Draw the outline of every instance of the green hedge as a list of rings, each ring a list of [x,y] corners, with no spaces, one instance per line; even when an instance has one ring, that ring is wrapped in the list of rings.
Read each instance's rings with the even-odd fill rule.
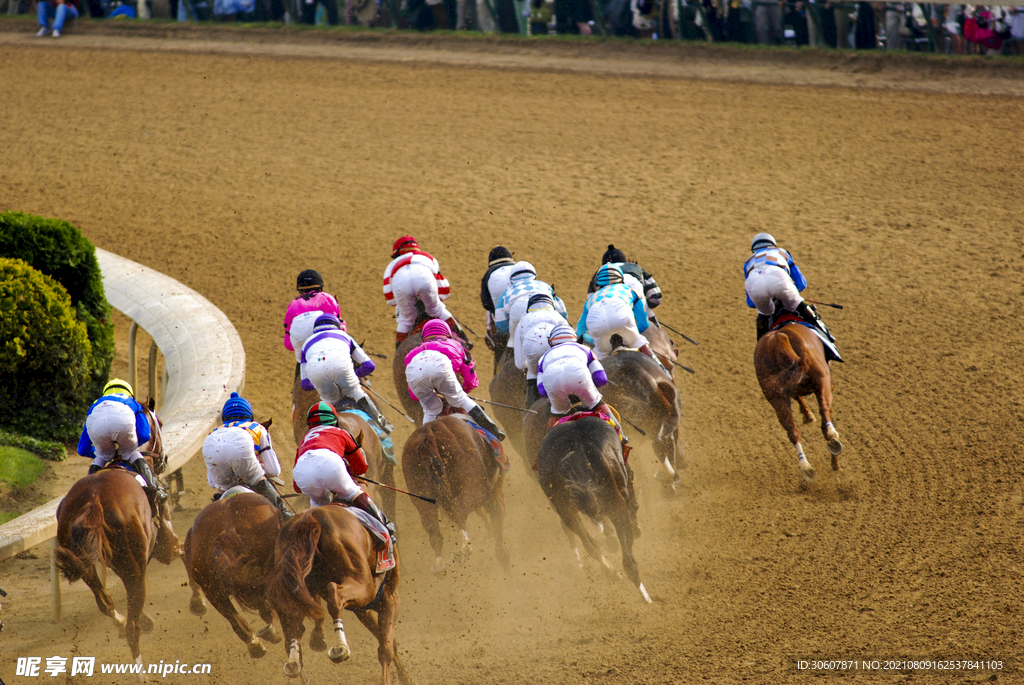
[[[67,292],[80,320],[85,323],[92,350],[90,392],[93,397],[99,397],[109,377],[109,371],[114,354],[114,335],[110,308],[105,298],[101,272],[95,256],[95,247],[70,222],[15,212],[0,213],[0,256],[23,260],[35,269],[59,282]]]
[[[61,443],[37,439],[29,436],[10,433],[0,430],[0,446],[16,447],[30,452],[42,458],[52,461],[62,462],[66,460],[68,455],[66,447]]]
[[[59,283],[19,260],[0,257],[0,426],[38,438],[68,442],[78,438],[87,409],[94,395],[91,388],[93,355],[85,324],[79,320],[68,293]]]

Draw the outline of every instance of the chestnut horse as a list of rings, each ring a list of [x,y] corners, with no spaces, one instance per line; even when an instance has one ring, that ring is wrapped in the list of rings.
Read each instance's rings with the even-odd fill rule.
[[[118,466],[121,460],[115,459],[110,466],[76,481],[58,507],[57,547],[54,552],[54,562],[70,583],[82,579],[92,591],[100,611],[113,620],[119,631],[123,631],[135,663],[141,663],[139,640],[140,632],[152,632],[154,621],[145,611],[145,571],[151,557],[167,565],[181,555],[180,543],[173,531],[164,503],[154,511],[143,488],[134,472]],[[127,617],[117,612],[97,568],[104,570],[109,567],[121,578],[127,593]],[[159,435],[157,419],[150,406],[144,405],[154,436]]]
[[[267,653],[261,638],[275,644],[282,641],[273,624],[273,614],[265,595],[266,587],[273,570],[275,541],[284,521],[280,511],[263,496],[250,491],[224,497],[206,506],[196,517],[185,539],[184,560],[192,592],[190,611],[198,617],[206,613],[206,605],[200,590],[204,593],[216,610],[227,620],[238,637],[246,643],[251,658],[259,658]],[[258,634],[254,634],[247,621],[241,617],[232,602],[232,597],[242,608],[257,612],[266,625]]]
[[[300,642],[305,629],[303,623],[305,617],[314,620],[317,625],[309,645],[317,652],[326,647],[322,635],[322,623],[327,614],[332,618],[338,644],[329,650],[328,657],[337,664],[346,660],[352,655],[344,631],[342,612],[347,609],[353,612],[378,640],[378,659],[381,665],[384,685],[391,684],[390,670],[393,663],[402,683],[412,683],[411,678],[399,659],[394,633],[399,606],[399,565],[382,574],[375,574],[376,554],[374,540],[356,517],[343,506],[333,504],[307,509],[285,523],[277,537],[274,559],[274,572],[267,587],[267,598],[279,617],[284,634],[287,657],[284,672],[289,677],[305,677]],[[321,599],[327,602],[327,612],[322,608]]]
[[[754,354],[755,371],[764,396],[773,407],[780,423],[787,432],[789,439],[796,449],[799,467],[805,480],[814,480],[816,472],[805,456],[801,442],[801,435],[793,415],[791,401],[795,399],[799,405],[805,424],[813,423],[814,417],[802,397],[813,393],[817,398],[821,419],[821,429],[831,455],[832,469],[837,471],[841,469],[838,458],[843,448],[838,433],[831,422],[832,400],[832,381],[823,343],[815,332],[803,325],[794,322],[767,333],[758,341]]]
[[[636,517],[638,506],[632,487],[633,474],[623,459],[620,440],[614,428],[600,418],[585,417],[557,425],[548,432],[541,445],[538,456],[539,482],[561,520],[563,528],[572,544],[574,533],[591,556],[610,568],[595,541],[582,525],[581,514],[591,519],[595,525],[602,527],[606,518],[614,526],[623,556],[623,567],[626,575],[640,591],[647,602],[651,600],[639,576],[638,566],[633,554],[634,540],[640,532]]]
[[[486,511],[496,543],[496,555],[504,570],[510,570],[510,560],[503,533],[505,507],[504,476],[488,442],[459,415],[442,416],[418,428],[406,442],[402,457],[403,474],[410,491],[438,500],[436,505],[417,499],[413,499],[436,556],[435,565],[430,569],[438,573],[445,567],[441,557],[444,539],[439,526],[438,506],[442,509],[462,533],[459,556],[452,559],[462,561],[470,551],[466,522],[469,514],[482,508]]]

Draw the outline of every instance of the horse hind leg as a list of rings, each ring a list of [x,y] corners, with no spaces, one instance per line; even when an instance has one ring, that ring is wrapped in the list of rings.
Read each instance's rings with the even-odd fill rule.
[[[634,538],[633,533],[633,522],[628,511],[623,511],[612,520],[615,527],[622,553],[623,568],[627,577],[640,591],[646,603],[650,604],[652,601],[639,575],[639,569],[633,551]]]
[[[265,601],[263,606],[259,607],[258,612],[262,620],[266,623],[265,627],[256,633],[257,637],[272,644],[279,644],[282,640],[282,636],[275,628],[273,620],[273,611],[269,605]]]
[[[310,636],[309,643],[310,649],[316,652],[322,652],[327,650],[328,646],[325,638],[323,626],[323,618],[316,620]]]
[[[391,642],[392,648],[392,663],[398,675],[400,681],[405,685],[413,685],[414,682],[410,673],[401,660],[398,651],[397,642],[392,638]],[[376,612],[368,611],[362,612],[354,612],[359,619],[363,624],[379,641],[381,640],[380,629],[380,624]]]
[[[776,396],[769,400],[777,415],[779,422],[786,431],[791,442],[796,450],[799,468],[805,482],[816,480],[816,471],[806,458],[801,442],[801,435],[793,415],[791,401],[788,396]]]
[[[809,407],[803,397],[799,396],[796,399],[799,406],[801,414],[803,417],[803,424],[810,424],[814,422],[815,418]]]
[[[259,637],[254,633],[246,620],[237,611],[226,590],[216,588],[208,594],[209,601],[219,613],[227,620],[235,634],[246,644],[250,656],[254,659],[261,658],[267,653],[267,649]]]
[[[503,531],[505,510],[505,500],[503,484],[499,483],[486,503],[486,507],[493,537],[495,538],[496,556],[506,574],[511,572],[510,556],[505,540]]]
[[[340,663],[349,659],[352,654],[345,634],[342,616],[345,598],[341,596],[341,587],[337,584],[332,582],[327,584],[327,606],[329,614],[333,620],[333,627],[338,643],[328,651],[328,657],[335,663]]]
[[[831,420],[832,402],[831,377],[825,374],[819,380],[819,387],[816,394],[822,419],[821,429],[831,455],[832,468],[835,472],[841,470],[838,458],[844,448],[838,434]]]

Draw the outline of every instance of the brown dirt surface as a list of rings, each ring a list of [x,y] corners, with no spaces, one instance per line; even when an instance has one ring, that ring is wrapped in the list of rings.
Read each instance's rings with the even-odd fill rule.
[[[516,458],[507,484],[512,575],[500,571],[482,521],[472,520],[475,555],[439,576],[412,506],[402,501],[398,513],[404,574],[397,640],[419,683],[807,683],[790,663],[796,657],[985,657],[1011,662],[1021,657],[1021,472],[1022,245],[1021,98],[952,92],[942,76],[922,77],[919,89],[808,87],[787,80],[655,78],[616,68],[637,54],[580,56],[587,69],[534,69],[531,57],[510,50],[503,68],[460,68],[444,58],[401,61],[301,53],[301,39],[283,51],[232,52],[242,41],[217,37],[185,55],[180,41],[82,31],[59,41],[26,38],[22,25],[0,39],[0,207],[70,219],[97,245],[165,272],[209,297],[239,329],[248,356],[246,391],[260,418],[275,417],[274,438],[285,463],[293,449],[288,422],[293,361],[281,346],[281,320],[299,270],[316,267],[339,298],[350,329],[370,351],[391,353],[394,325],[379,289],[393,239],[408,232],[438,258],[453,285],[450,309],[476,329],[482,318],[476,295],[488,248],[502,243],[533,263],[578,317],[589,277],[612,242],[656,275],[666,295],[658,315],[702,344],[682,347],[681,361],[698,372],[677,379],[683,398],[684,485],[672,501],[660,497],[648,448],[633,452],[641,503],[637,562],[655,603],[648,607],[627,581],[575,563],[555,516]],[[846,304],[844,311],[824,310],[848,362],[834,365],[836,425],[845,444],[844,470],[833,475],[818,430],[804,431],[808,455],[820,472],[816,485],[801,485],[792,448],[760,392],[752,369],[753,315],[744,307],[740,268],[753,233],[772,231],[810,277],[809,297]],[[14,656],[91,655],[104,662],[129,661],[128,651],[81,583],[65,587],[63,623],[49,623],[47,552],[1,566],[6,599],[0,677],[13,683]],[[254,663],[220,615],[191,616],[183,568],[152,565],[147,602],[158,627],[142,639],[144,662],[211,662],[215,683],[283,682],[281,646]],[[379,673],[371,637],[349,620],[353,660],[340,666],[306,650],[312,681],[373,682]],[[200,459],[185,468],[189,493],[174,522],[181,537],[209,496]],[[942,674],[927,682],[978,682],[991,673]],[[374,385],[395,400],[385,362]],[[922,678],[890,672],[865,679],[904,682]],[[800,69],[774,63],[769,70],[793,75]],[[410,433],[408,423],[395,432],[399,446]],[[857,85],[840,69],[835,85]]]

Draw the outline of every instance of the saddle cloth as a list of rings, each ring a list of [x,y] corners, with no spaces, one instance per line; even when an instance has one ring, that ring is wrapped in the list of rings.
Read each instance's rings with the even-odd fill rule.
[[[392,440],[377,423],[375,419],[373,419],[367,414],[361,410],[357,409],[350,405],[344,404],[335,408],[340,412],[354,414],[365,420],[375,432],[382,447],[383,452],[386,458],[394,464],[397,464],[394,444]]]
[[[499,465],[501,474],[507,473],[510,469],[510,463],[503,449],[501,442],[491,433],[471,420],[467,414],[449,414],[462,420],[478,432],[479,432],[492,449],[492,455]]]
[[[372,515],[356,507],[347,507],[348,512],[354,515],[361,522],[377,543],[377,556],[375,573],[382,573],[394,568],[396,564],[393,541],[386,527]],[[336,502],[331,503],[340,506],[347,506],[343,503]]]
[[[792,324],[797,324],[802,325],[814,332],[821,341],[825,349],[826,361],[830,362],[834,360],[844,364],[844,362],[837,348],[820,329],[797,316],[787,312],[778,317],[772,324],[770,328],[771,331],[778,330],[787,325]]]
[[[614,428],[621,442],[622,436],[621,431],[613,418],[604,412],[592,411],[584,411],[573,414],[570,414],[559,419],[555,425],[559,425],[584,418],[594,417],[599,418]]]
[[[130,463],[119,460],[108,462],[108,464],[102,468],[105,469],[121,469],[130,473],[139,484],[141,487],[146,488],[146,481]]]

